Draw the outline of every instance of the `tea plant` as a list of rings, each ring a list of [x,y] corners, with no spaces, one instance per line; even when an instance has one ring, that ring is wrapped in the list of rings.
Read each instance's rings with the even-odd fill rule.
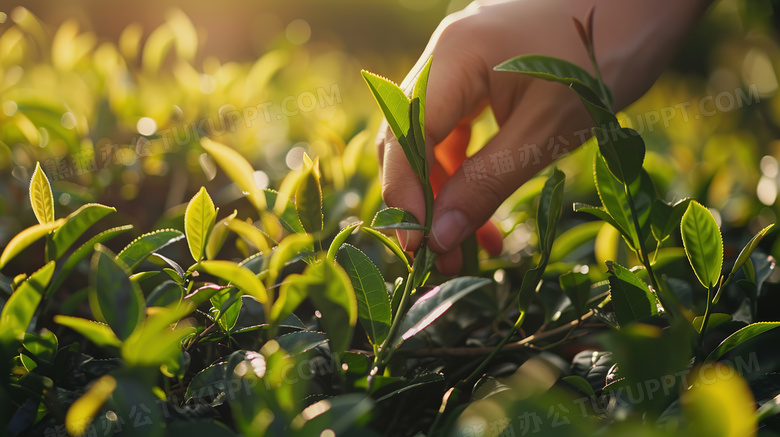
[[[0,423],[8,435],[308,435],[514,435],[531,433],[577,435],[746,435],[777,430],[777,339],[780,314],[766,304],[773,261],[761,253],[761,240],[773,230],[771,225],[758,232],[735,257],[728,254],[717,221],[707,208],[692,198],[667,204],[645,168],[645,143],[636,131],[620,125],[595,60],[590,19],[575,23],[590,58],[595,77],[579,66],[554,58],[525,54],[495,68],[560,83],[574,90],[594,120],[594,138],[584,148],[597,148],[591,170],[601,206],[573,205],[578,217],[595,217],[562,233],[566,174],[555,167],[526,197],[536,200],[536,255],[520,264],[498,269],[483,263],[483,276],[462,276],[442,282],[432,267],[437,255],[426,247],[434,198],[426,154],[424,118],[430,59],[408,95],[390,80],[363,71],[363,77],[424,189],[426,223],[397,208],[371,210],[372,220],[341,223],[338,165],[304,155],[301,169],[286,174],[275,190],[259,188],[252,164],[232,147],[204,136],[191,146],[207,153],[241,192],[246,202],[232,211],[201,186],[170,225],[119,244],[135,228],[128,224],[94,232],[100,221],[118,212],[115,208],[92,202],[61,218],[49,180],[38,163],[29,181],[29,201],[37,222],[12,237],[0,254],[0,273],[25,271],[11,278],[0,276],[9,293],[0,313]],[[595,225],[614,234],[615,257],[596,260],[600,269],[586,270],[591,252],[568,264],[557,254],[587,240]],[[385,232],[399,229],[423,231],[422,245],[409,255]],[[55,297],[79,276],[89,285],[61,301]]]

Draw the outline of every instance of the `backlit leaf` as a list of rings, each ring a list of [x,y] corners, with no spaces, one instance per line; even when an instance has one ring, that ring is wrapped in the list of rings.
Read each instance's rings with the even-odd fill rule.
[[[363,221],[358,221],[347,226],[339,232],[333,240],[330,245],[327,253],[327,257],[328,261],[333,262],[335,261],[337,252],[345,242],[350,235],[354,232],[357,227],[363,224]]]
[[[0,341],[7,343],[14,341],[20,341],[24,338],[24,334],[27,329],[40,302],[46,287],[50,281],[55,268],[55,264],[53,260],[34,273],[16,289],[4,305],[0,314]]]
[[[40,163],[36,162],[36,166],[30,183],[29,192],[30,199],[33,211],[40,225],[54,222],[54,205],[52,192],[50,184],[46,176],[40,167]]]
[[[716,286],[720,277],[723,259],[723,247],[722,238],[717,223],[709,210],[696,201],[691,201],[682,218],[681,229],[683,244],[686,254],[697,277],[704,287],[711,288]]]
[[[728,352],[746,341],[750,339],[780,326],[780,322],[761,322],[748,325],[735,332],[721,342],[717,348],[711,352],[707,358],[707,361],[716,360],[720,358]]]
[[[104,375],[92,384],[88,390],[71,405],[67,412],[65,419],[66,429],[70,435],[78,436],[85,435],[90,427],[94,418],[107,400],[115,390],[117,385],[114,377],[110,375]]]
[[[66,219],[60,219],[55,221],[43,224],[36,224],[22,231],[13,237],[3,250],[0,256],[0,269],[2,269],[7,263],[24,249],[50,232],[57,229],[65,223]]]
[[[317,160],[310,166],[304,166],[296,193],[295,200],[295,204],[298,217],[304,229],[310,233],[315,233],[323,230],[322,193],[319,179],[315,168],[318,164]]]
[[[183,233],[174,229],[161,229],[141,235],[129,244],[117,255],[117,259],[126,265],[131,272],[147,258],[153,253],[169,245],[185,238]]]
[[[184,217],[185,233],[190,252],[195,262],[200,261],[203,257],[209,234],[213,228],[216,217],[216,212],[213,201],[204,187],[201,187],[197,194],[190,201],[186,209]]]
[[[99,220],[109,214],[116,211],[116,208],[94,203],[90,203],[84,205],[72,213],[66,218],[66,222],[53,233],[52,239],[55,249],[54,258],[60,258],[65,252],[85,231]]]
[[[207,259],[211,260],[215,259],[219,251],[222,247],[227,237],[229,229],[228,224],[237,217],[238,211],[234,210],[232,214],[221,220],[215,223],[213,228],[209,235],[206,246],[205,251]]]
[[[202,261],[198,269],[225,280],[242,291],[255,298],[262,303],[268,302],[268,296],[265,288],[260,280],[247,268],[230,261],[215,260],[213,261]]]
[[[254,170],[248,161],[239,153],[230,147],[206,138],[200,138],[201,145],[217,163],[227,175],[240,189],[258,211],[264,211],[266,208],[266,198],[264,193],[257,185],[254,178]]]
[[[120,340],[107,324],[102,323],[86,319],[76,317],[61,315],[54,315],[54,322],[60,325],[65,326],[77,332],[96,345],[102,347],[114,347],[118,348],[122,345]]]
[[[308,296],[322,315],[321,322],[330,340],[331,349],[335,352],[341,352],[349,346],[358,315],[357,302],[354,290],[347,274],[341,266],[325,261],[321,261],[307,267],[303,274],[309,281]]]

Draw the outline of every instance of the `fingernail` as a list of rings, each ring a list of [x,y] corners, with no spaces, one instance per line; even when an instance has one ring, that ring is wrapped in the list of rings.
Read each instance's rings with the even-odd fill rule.
[[[431,234],[439,246],[446,251],[451,250],[455,245],[459,243],[462,236],[468,231],[467,226],[468,222],[464,214],[457,210],[451,210],[444,213],[433,225]]]

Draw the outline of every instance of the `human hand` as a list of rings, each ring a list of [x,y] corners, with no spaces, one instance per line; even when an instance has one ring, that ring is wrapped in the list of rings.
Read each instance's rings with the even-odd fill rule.
[[[595,5],[594,29],[595,51],[604,80],[614,93],[616,109],[624,107],[642,94],[660,74],[673,53],[673,49],[708,4],[708,0],[678,2],[670,0],[664,4],[618,0],[516,0],[489,4],[474,3],[464,10],[446,18],[435,31],[421,58],[401,86],[408,90],[427,59],[433,56],[427,92],[425,134],[432,184],[436,193],[429,247],[439,254],[436,265],[443,274],[454,275],[460,270],[462,259],[459,244],[478,229],[479,242],[491,252],[500,251],[501,236],[488,220],[499,205],[521,185],[553,161],[561,150],[546,150],[551,140],[571,150],[588,138],[592,122],[574,93],[560,85],[510,73],[493,71],[493,67],[510,58],[524,54],[540,54],[564,59],[591,70],[587,54],[571,21],[572,17],[583,18],[591,6]],[[400,145],[388,128],[382,127],[377,143],[382,171],[382,192],[386,205],[407,209],[423,224],[426,214],[423,190],[405,157]],[[499,132],[469,160],[472,166],[484,165],[485,173],[467,175],[463,167],[470,135],[470,123],[489,104],[499,125]],[[418,231],[398,231],[398,238],[405,250],[414,250],[420,245],[422,234]],[[542,152],[523,166],[519,165],[520,148],[531,146]],[[512,160],[496,172],[492,165],[496,159]]]

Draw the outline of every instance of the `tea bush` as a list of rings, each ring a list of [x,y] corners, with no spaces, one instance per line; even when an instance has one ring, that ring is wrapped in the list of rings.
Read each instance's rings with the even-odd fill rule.
[[[95,49],[93,39],[65,23],[50,41],[34,15],[19,12],[15,25],[0,35],[4,118],[0,118],[0,145],[7,182],[2,189],[4,246],[0,255],[3,306],[0,319],[0,418],[7,435],[464,435],[752,435],[777,433],[778,313],[773,259],[767,255],[773,224],[751,231],[726,224],[706,206],[708,195],[668,202],[669,176],[639,132],[611,110],[611,93],[599,77],[588,26],[578,25],[597,77],[563,60],[532,55],[510,59],[495,69],[561,83],[577,94],[594,120],[593,136],[574,156],[526,184],[499,210],[508,243],[523,231],[525,248],[488,259],[471,240],[465,246],[468,274],[448,280],[433,269],[436,255],[425,246],[406,254],[388,231],[431,229],[404,210],[382,207],[368,129],[326,104],[311,110],[319,116],[288,120],[285,130],[310,139],[309,153],[286,155],[298,169],[286,171],[274,166],[285,153],[273,149],[274,128],[252,129],[250,123],[267,115],[256,101],[280,101],[294,94],[283,88],[284,64],[297,62],[287,49],[267,54],[253,65],[206,63],[203,73],[191,66],[197,43],[187,16],[174,12],[140,49],[138,31],[128,27],[117,47],[107,43]],[[363,77],[423,186],[429,212],[433,199],[423,131],[426,90],[431,58],[408,96],[389,80],[364,71]],[[327,89],[317,95],[313,98],[366,101],[367,92]],[[593,182],[595,190],[572,189],[569,174]],[[573,161],[587,162],[586,176],[574,168]],[[102,142],[104,138],[124,138],[125,146]],[[104,204],[118,195],[117,208]]]

